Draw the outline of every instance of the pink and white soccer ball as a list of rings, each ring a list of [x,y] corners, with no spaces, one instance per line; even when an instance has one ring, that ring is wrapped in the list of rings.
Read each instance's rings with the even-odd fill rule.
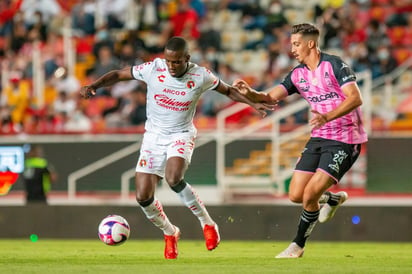
[[[109,215],[103,219],[100,223],[98,229],[98,235],[101,241],[107,245],[114,246],[119,245],[125,242],[129,238],[130,234],[130,227],[126,219],[121,216],[117,215]]]

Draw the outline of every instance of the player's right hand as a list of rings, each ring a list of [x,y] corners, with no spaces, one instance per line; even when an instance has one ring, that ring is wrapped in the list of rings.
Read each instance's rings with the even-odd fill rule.
[[[241,79],[236,79],[232,84],[232,86],[237,87],[239,89],[240,93],[246,96],[250,93],[251,88],[247,82]]]
[[[84,86],[80,89],[80,93],[83,98],[88,99],[95,95],[96,93],[96,89],[93,87],[89,85],[90,86]]]

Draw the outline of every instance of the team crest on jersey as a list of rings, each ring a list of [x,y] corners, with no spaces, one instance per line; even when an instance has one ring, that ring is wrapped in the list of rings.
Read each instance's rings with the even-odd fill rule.
[[[332,82],[331,80],[328,72],[325,72],[324,77],[325,81],[327,85],[327,86],[331,87],[332,86]]]
[[[159,82],[162,82],[163,84],[165,77],[165,75],[159,75],[158,78]]]
[[[194,88],[195,86],[195,82],[191,80],[186,83],[186,84],[188,88]]]
[[[141,159],[139,162],[139,166],[141,167],[145,167],[147,165],[147,161],[145,159]]]

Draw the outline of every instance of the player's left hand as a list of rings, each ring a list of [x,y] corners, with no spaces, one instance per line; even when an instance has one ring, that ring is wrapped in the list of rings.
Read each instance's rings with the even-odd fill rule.
[[[328,122],[327,118],[325,114],[322,114],[315,110],[311,110],[311,112],[313,115],[309,122],[310,126],[311,126],[316,129],[321,127]]]
[[[232,87],[233,86],[237,88],[238,88],[239,92],[244,95],[247,96],[251,89],[251,88],[247,82],[241,79],[237,79],[232,83]]]

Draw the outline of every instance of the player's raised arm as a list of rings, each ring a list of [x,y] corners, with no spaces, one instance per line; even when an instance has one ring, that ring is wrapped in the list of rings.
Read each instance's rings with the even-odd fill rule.
[[[124,68],[120,70],[113,70],[109,72],[108,72],[100,77],[95,81],[89,85],[83,86],[80,91],[80,93],[83,98],[88,99],[96,94],[96,90],[101,87],[110,86],[120,81],[123,81],[130,80],[134,79],[131,72],[131,67],[129,66]]]

